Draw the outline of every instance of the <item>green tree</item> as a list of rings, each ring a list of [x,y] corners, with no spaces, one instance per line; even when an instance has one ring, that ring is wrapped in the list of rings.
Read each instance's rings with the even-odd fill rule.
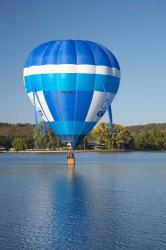
[[[110,141],[110,128],[108,123],[105,123],[103,122],[99,124],[92,132],[93,139],[94,137],[97,144],[103,144],[107,147],[109,147]]]
[[[50,149],[55,149],[63,146],[63,144],[53,132],[48,126],[47,131],[47,147]]]
[[[138,150],[162,150],[166,149],[166,132],[160,129],[158,129],[154,128],[154,129],[147,131],[146,130],[140,133],[135,135],[135,148]]]
[[[119,125],[114,125],[113,128],[113,132],[111,136],[110,145],[111,148],[119,150],[122,149],[131,149],[133,145],[133,137],[130,132],[130,131],[126,129],[126,128],[121,125],[117,124]]]
[[[26,150],[27,148],[27,139],[25,137],[21,138],[17,137],[13,140],[12,145],[15,151]]]

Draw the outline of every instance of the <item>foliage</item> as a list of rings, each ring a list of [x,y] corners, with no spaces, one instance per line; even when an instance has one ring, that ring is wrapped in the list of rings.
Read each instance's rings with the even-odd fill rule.
[[[160,129],[154,129],[150,131],[144,131],[140,133],[135,135],[135,148],[138,150],[166,150],[166,132]]]
[[[35,147],[38,149],[48,149],[52,150],[58,148],[63,147],[63,144],[58,138],[52,131],[48,126],[46,129],[46,134],[47,135],[43,136],[43,129],[42,124],[39,124],[38,131],[38,135],[36,135],[34,139]]]
[[[109,149],[114,149],[118,150],[125,149],[130,149],[133,144],[133,138],[130,132],[126,128],[121,125],[115,125],[113,126],[113,130],[111,133],[110,128],[110,127],[108,123],[100,123],[92,132],[93,137],[94,137],[97,144],[104,144],[105,147]]]
[[[12,145],[15,151],[26,150],[27,148],[27,142],[26,138],[19,138],[17,137],[13,140]]]
[[[131,132],[121,125],[114,125],[113,128],[113,132],[111,136],[110,141],[111,148],[120,150],[121,149],[125,150],[126,149],[132,149],[133,147],[134,142],[134,138],[132,137]]]
[[[166,124],[154,124],[144,125],[125,127],[118,124],[113,126],[113,132],[114,133],[110,134],[110,127],[108,123],[101,122],[97,125],[82,141],[79,146],[79,149],[89,148],[88,147],[89,144],[98,145],[104,148],[114,150],[166,150]],[[39,128],[38,135],[34,135],[34,125],[30,124],[16,124],[0,123],[0,147],[5,147],[7,150],[13,147],[15,151],[31,149],[51,149],[49,150],[58,149],[63,147],[67,144],[59,140],[57,136],[47,127],[45,136],[43,136],[42,127],[39,123]]]

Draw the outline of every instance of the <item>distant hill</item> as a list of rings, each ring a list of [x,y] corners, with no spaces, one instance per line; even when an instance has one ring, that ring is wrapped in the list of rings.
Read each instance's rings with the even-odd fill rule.
[[[15,137],[20,136],[18,137],[27,136],[33,136],[34,132],[34,125],[26,123],[27,124],[22,124],[18,123],[18,124],[0,123],[0,135],[5,136],[11,137]]]
[[[166,123],[149,123],[151,124],[142,125],[126,126],[127,129],[134,134],[136,134],[144,131],[148,131],[156,129],[160,129],[161,130],[166,131]]]
[[[15,124],[5,123],[0,123],[0,135],[12,137],[15,137],[20,136],[18,137],[27,136],[33,136],[34,134],[34,126],[33,124],[25,123],[26,124],[19,123]],[[150,124],[142,125],[126,126],[126,127],[132,134],[136,134],[144,131],[148,131],[156,129],[160,129],[164,131],[166,131],[166,123],[152,123]]]

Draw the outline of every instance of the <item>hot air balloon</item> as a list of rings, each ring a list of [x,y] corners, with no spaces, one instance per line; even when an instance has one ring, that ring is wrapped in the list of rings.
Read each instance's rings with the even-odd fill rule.
[[[60,139],[70,144],[73,151],[78,146],[82,138],[87,135],[100,119],[106,111],[108,111],[111,125],[112,125],[112,120],[111,103],[118,90],[120,81],[120,68],[117,60],[113,54],[106,48],[100,44],[91,41],[75,40],[58,40],[56,41],[51,41],[40,45],[33,50],[26,60],[24,68],[24,79],[25,89],[36,111],[39,112],[42,118]]]

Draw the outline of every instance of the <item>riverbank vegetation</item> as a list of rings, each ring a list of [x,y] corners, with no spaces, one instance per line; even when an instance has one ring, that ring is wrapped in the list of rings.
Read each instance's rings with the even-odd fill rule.
[[[95,149],[118,150],[166,150],[166,124],[153,124],[132,126],[125,127],[116,123],[113,127],[113,132],[114,133],[110,134],[110,128],[108,123],[101,122],[93,129],[84,139],[79,145],[79,149]],[[39,132],[37,136],[34,135],[35,127],[31,124],[14,124],[0,123],[0,148],[8,149],[12,148],[16,151],[25,150],[42,149],[57,150],[66,148],[66,143],[60,141],[53,133],[48,127],[44,137],[42,131],[42,126],[43,125],[39,124]]]

